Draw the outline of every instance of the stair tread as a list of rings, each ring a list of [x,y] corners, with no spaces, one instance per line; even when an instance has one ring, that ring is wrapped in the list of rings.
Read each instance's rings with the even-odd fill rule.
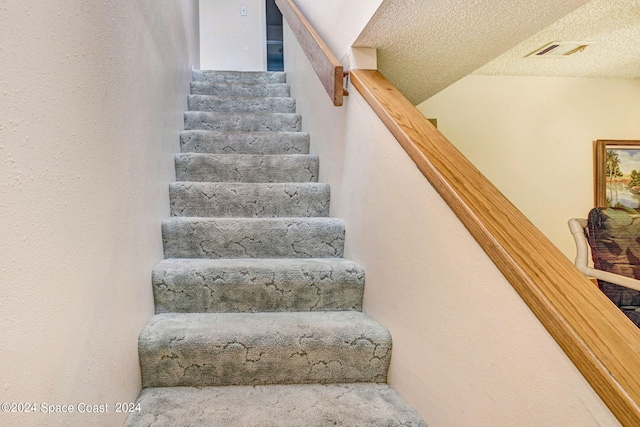
[[[270,189],[279,190],[285,189],[312,188],[322,189],[329,188],[329,184],[323,183],[313,182],[295,183],[297,182],[285,183],[255,183],[233,182],[208,182],[186,181],[177,181],[170,184],[170,186],[195,186],[201,188],[215,188],[226,187],[234,189],[254,189],[258,191],[266,191]]]
[[[240,427],[315,427],[338,426],[361,427],[426,427],[425,423],[402,399],[395,391],[385,384],[340,384],[318,385],[234,386],[196,388],[190,387],[151,388],[143,390],[138,400],[140,412],[131,413],[124,427],[213,426]]]
[[[244,182],[248,183],[291,182],[318,182],[319,160],[317,155],[303,154],[228,154],[206,153],[182,153],[175,156],[176,174],[176,181],[219,182]]]
[[[290,96],[261,96],[223,95],[216,95],[196,94],[194,95],[187,95],[187,99],[196,99],[213,100],[248,101],[248,102],[252,101],[256,102],[274,100],[284,100],[288,101],[295,102],[295,98],[291,98]]]
[[[236,258],[215,259],[187,258],[166,258],[157,263],[156,266],[162,268],[179,268],[183,267],[209,269],[210,268],[226,268],[243,267],[249,269],[253,268],[273,270],[278,269],[295,269],[307,267],[330,268],[339,265],[347,265],[358,268],[359,264],[351,260],[342,258],[309,258],[305,259],[287,258],[272,258],[266,259],[254,258],[250,259]]]
[[[162,221],[162,227],[165,257],[170,258],[327,258],[342,257],[344,245],[344,222],[336,218],[305,218],[297,217],[267,218],[220,218],[198,217],[173,217]]]
[[[340,258],[321,259],[165,259],[153,268],[153,281],[156,312],[243,312],[361,310],[365,276],[363,268],[354,262]]]
[[[210,340],[223,340],[232,335],[235,341],[241,337],[254,343],[263,340],[279,339],[285,336],[293,337],[304,336],[309,339],[313,338],[306,333],[310,331],[316,332],[315,338],[322,334],[328,336],[333,332],[353,335],[355,339],[347,341],[331,339],[330,343],[353,345],[365,336],[390,343],[390,334],[385,328],[362,312],[346,311],[329,311],[327,312],[289,312],[267,313],[163,313],[154,315],[141,334],[141,341],[171,340],[179,336],[185,341],[190,339],[199,342],[210,342]],[[388,349],[375,350],[379,357],[383,356]]]
[[[229,161],[240,161],[240,160],[253,158],[258,159],[273,159],[280,158],[284,159],[288,158],[294,160],[299,160],[309,158],[318,159],[318,155],[314,154],[261,154],[233,153],[229,154],[223,153],[177,153],[177,157],[188,157],[197,158],[197,157],[206,158],[226,159]]]
[[[192,70],[192,81],[213,81],[224,82],[245,81],[257,83],[285,83],[286,79],[286,75],[284,72],[262,71],[238,71],[216,70]]]
[[[198,153],[243,154],[309,154],[309,147],[310,135],[305,132],[265,132],[229,131],[187,130],[180,132],[181,150],[184,154],[189,152]]]
[[[266,113],[295,113],[296,105],[294,98],[282,97],[249,97],[202,95],[189,95],[188,100],[188,111],[224,112]]]
[[[286,113],[264,112],[254,112],[232,111],[227,112],[193,111],[187,111],[183,114],[190,116],[200,116],[216,118],[221,117],[249,117],[254,116],[259,118],[272,117],[294,117],[299,118],[301,114],[293,113]]]
[[[209,223],[214,224],[254,224],[267,227],[274,226],[284,226],[289,227],[297,225],[301,226],[305,225],[324,226],[322,225],[343,227],[344,223],[341,219],[332,217],[290,217],[268,218],[253,218],[231,217],[171,217],[163,220],[162,223],[196,223],[205,224]]]
[[[170,192],[171,216],[232,217],[327,217],[329,213],[330,188],[328,184],[310,182],[266,183],[222,182],[205,182],[179,181],[170,184]]]
[[[289,97],[290,93],[289,86],[285,83],[268,83],[260,84],[241,82],[220,82],[198,81],[192,81],[190,87],[192,95],[199,94],[241,96],[256,96],[279,97]]]
[[[264,87],[288,87],[287,83],[280,82],[262,83],[258,83],[251,81],[206,81],[192,81],[191,84],[197,86],[218,86],[241,87],[249,87],[253,88]]]
[[[252,112],[225,112],[197,111],[186,111],[184,114],[185,130],[240,131],[277,132],[283,131],[296,132],[301,130],[301,115],[294,113]]]
[[[391,338],[388,330],[361,312],[349,311],[323,312],[223,313],[164,313],[154,315],[139,336],[139,349],[144,386],[181,386],[238,385],[353,382],[384,382],[390,358]]]
[[[196,94],[188,95],[188,99],[206,99],[210,100],[214,99],[225,100],[245,100],[249,101],[270,100],[289,100],[293,101],[296,99],[291,97],[275,96],[258,96],[226,95],[218,95]]]

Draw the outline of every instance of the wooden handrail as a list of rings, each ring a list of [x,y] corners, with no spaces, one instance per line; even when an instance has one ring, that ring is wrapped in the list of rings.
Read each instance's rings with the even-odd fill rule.
[[[413,160],[420,170],[451,208],[613,413],[624,426],[640,427],[640,331],[519,211],[377,70],[351,70],[351,81]]]
[[[293,0],[276,0],[276,4],[293,32],[328,94],[335,106],[343,106],[343,96],[348,94],[344,89],[344,72],[343,67],[336,57],[294,3]]]

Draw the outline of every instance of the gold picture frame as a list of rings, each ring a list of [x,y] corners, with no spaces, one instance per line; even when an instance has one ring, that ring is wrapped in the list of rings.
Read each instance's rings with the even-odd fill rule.
[[[624,207],[634,209],[640,209],[640,140],[596,140],[594,144],[595,174],[595,207]]]

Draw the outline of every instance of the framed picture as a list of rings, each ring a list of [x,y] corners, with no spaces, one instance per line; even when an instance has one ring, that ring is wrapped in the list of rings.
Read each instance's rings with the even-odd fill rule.
[[[625,207],[635,209],[640,209],[640,140],[597,140],[594,145],[595,153],[595,207]]]

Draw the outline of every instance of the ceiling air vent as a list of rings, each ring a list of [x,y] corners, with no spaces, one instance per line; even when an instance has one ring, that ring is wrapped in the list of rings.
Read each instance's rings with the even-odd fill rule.
[[[534,57],[555,58],[566,57],[575,53],[583,51],[588,46],[593,43],[581,42],[551,42],[525,56],[528,57]]]

